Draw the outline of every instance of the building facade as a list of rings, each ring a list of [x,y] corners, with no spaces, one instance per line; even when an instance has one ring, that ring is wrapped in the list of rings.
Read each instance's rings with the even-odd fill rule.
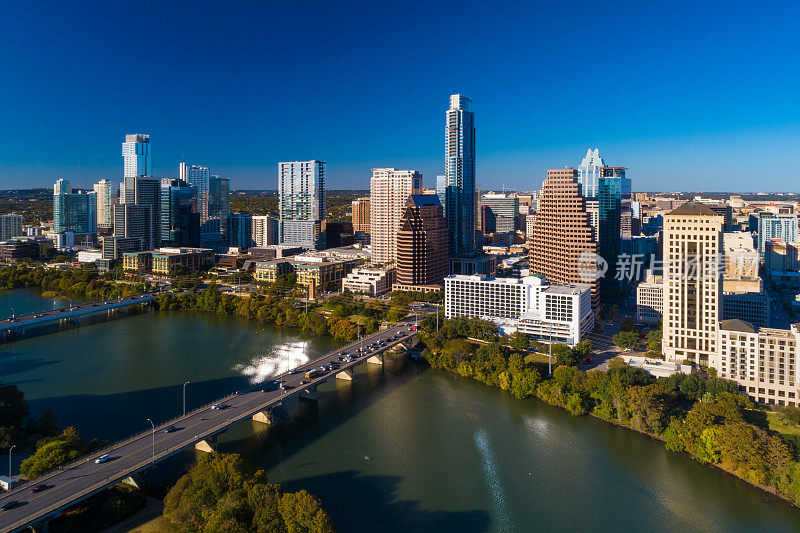
[[[149,135],[137,134],[127,134],[125,140],[122,144],[122,154],[124,162],[124,177],[148,176],[152,176],[152,162],[150,148]]]
[[[265,246],[278,244],[277,220],[273,217],[268,215],[262,216],[252,216],[252,239],[255,246]]]
[[[391,269],[363,268],[355,268],[342,280],[342,289],[357,293],[364,293],[373,297],[382,295],[390,291],[392,284],[395,271]]]
[[[484,194],[481,198],[481,225],[483,233],[487,234],[500,233],[514,233],[518,228],[517,224],[519,212],[519,197],[502,194]]]
[[[645,280],[637,285],[636,300],[637,311],[636,322],[649,325],[655,325],[661,320],[663,311],[663,277],[660,275],[656,275],[649,271]]]
[[[14,237],[23,235],[22,223],[23,219],[22,215],[15,214],[6,214],[0,215],[0,241],[6,241]]]
[[[399,170],[392,168],[377,168],[372,170],[372,177],[370,183],[370,237],[372,248],[372,262],[380,264],[393,263],[397,261],[397,236],[400,229],[401,220],[408,200],[411,195],[419,195],[422,187],[422,175],[414,170]]]
[[[96,233],[96,193],[73,192],[69,180],[59,179],[54,186],[53,209],[54,222],[53,229],[54,233],[62,233],[71,232],[75,234],[85,234]]]
[[[351,216],[354,232],[363,232],[369,234],[371,221],[370,198],[359,198],[352,201],[351,208]]]
[[[326,213],[325,162],[314,160],[310,161],[279,162],[278,190],[279,196],[279,238],[281,244],[298,245],[307,248],[325,248],[324,224]]]
[[[475,180],[475,137],[474,118],[471,99],[460,94],[450,95],[450,108],[446,111],[445,134],[445,177],[441,184],[437,183],[437,191],[444,189],[444,209],[449,231],[450,256],[469,256],[475,251],[476,213]]]
[[[230,213],[227,218],[227,232],[228,246],[243,249],[248,249],[253,245],[253,241],[252,237],[253,233],[253,216],[249,213]]]
[[[396,284],[406,290],[413,290],[412,287],[420,287],[441,286],[445,277],[448,275],[449,265],[447,253],[448,245],[448,232],[441,204],[437,195],[412,195],[407,202],[397,235],[397,277]]]
[[[112,186],[110,181],[106,179],[101,179],[98,183],[94,184],[93,188],[96,200],[96,210],[97,228],[104,229],[113,229],[113,212],[114,200],[112,192]]]
[[[200,240],[200,215],[197,211],[197,199],[196,188],[183,180],[176,180],[165,178],[161,180],[160,223],[160,243],[167,246],[199,246]]]
[[[765,211],[750,215],[749,220],[749,230],[757,234],[757,240],[758,250],[762,259],[766,256],[767,244],[773,241],[779,241],[785,243],[792,243],[798,241],[798,219],[796,214],[776,214]]]

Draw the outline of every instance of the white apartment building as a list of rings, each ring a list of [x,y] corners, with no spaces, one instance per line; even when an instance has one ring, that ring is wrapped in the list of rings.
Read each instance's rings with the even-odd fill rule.
[[[397,235],[400,229],[400,222],[409,196],[413,194],[420,194],[422,186],[422,174],[415,170],[399,170],[392,168],[375,168],[373,172],[370,184],[370,235],[372,251],[372,262],[380,264],[384,264],[397,261]]]
[[[124,177],[148,176],[152,176],[152,163],[150,151],[149,135],[135,134],[127,134],[125,140],[122,144],[122,155],[124,159]],[[123,199],[125,194],[120,194]]]
[[[274,217],[267,215],[262,216],[252,216],[252,239],[256,246],[265,246],[277,244],[277,221]]]
[[[576,285],[548,284],[546,280],[535,276],[521,278],[494,278],[482,275],[451,275],[445,278],[445,317],[450,318],[460,316],[488,319],[506,325],[544,342],[559,342],[574,346],[589,334],[594,326],[594,315],[591,308],[591,287],[587,285]]]
[[[720,315],[722,280],[721,266],[723,217],[701,203],[689,202],[678,207],[664,217],[663,272],[663,331],[662,350],[667,361],[681,361],[688,359],[698,364],[708,365],[711,358],[717,354],[717,331]]]
[[[342,288],[353,292],[365,293],[371,296],[379,296],[388,292],[392,286],[395,270],[393,269],[386,270],[369,268],[355,268],[343,279]]]
[[[662,316],[663,308],[663,280],[662,276],[653,274],[653,271],[648,271],[646,279],[637,286],[636,293],[636,301],[637,311],[636,322],[640,323],[653,325],[658,323]]]
[[[311,248],[324,248],[324,222],[326,214],[325,162],[316,160],[303,161],[280,162],[278,180],[279,206],[279,239],[281,244],[291,244]]]
[[[11,213],[13,214],[8,214],[0,215],[0,241],[5,241],[17,236],[23,235],[22,224],[23,217],[20,215]]]
[[[113,221],[114,217],[113,212],[114,198],[113,200],[111,181],[102,178],[99,182],[93,185],[93,189],[96,194],[96,207],[97,227],[109,229],[113,228]]]
[[[719,326],[719,353],[711,363],[717,370],[720,377],[736,381],[742,391],[756,401],[764,404],[800,406],[800,385],[797,372],[800,361],[800,334],[797,324],[792,325],[790,330],[763,328],[758,329],[746,322],[736,319],[722,321]]]

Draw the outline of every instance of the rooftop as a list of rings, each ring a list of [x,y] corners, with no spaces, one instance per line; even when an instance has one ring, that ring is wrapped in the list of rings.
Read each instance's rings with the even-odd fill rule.
[[[720,322],[720,329],[731,331],[736,331],[750,333],[755,333],[755,328],[749,323],[745,321],[737,319],[728,319]]]
[[[679,206],[670,212],[669,215],[698,216],[720,216],[709,207],[701,202],[691,201]]]

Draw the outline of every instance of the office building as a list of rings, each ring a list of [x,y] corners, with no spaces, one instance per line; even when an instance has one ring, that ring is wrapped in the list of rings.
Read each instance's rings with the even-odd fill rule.
[[[599,196],[600,184],[600,179],[603,175],[603,168],[606,166],[599,154],[599,148],[594,150],[588,149],[586,155],[577,169],[578,182],[582,185],[582,194],[588,198],[595,198]]]
[[[6,241],[15,237],[23,235],[22,224],[23,217],[20,215],[11,213],[13,214],[6,214],[0,215],[0,241]]]
[[[230,213],[227,218],[227,238],[228,246],[244,250],[249,248],[254,244],[252,239],[253,231],[252,215],[249,213]]]
[[[210,181],[211,177],[209,168],[203,166],[190,164],[182,160],[179,164],[179,179],[186,182],[195,188],[197,200],[197,211],[200,216],[201,225],[210,218],[211,194],[210,187]]]
[[[767,243],[777,241],[788,243],[796,242],[798,239],[798,219],[796,214],[774,214],[770,212],[763,211],[749,216],[749,230],[757,234],[757,240],[758,250],[762,259],[766,257]]]
[[[87,193],[83,191],[73,192],[69,180],[59,179],[54,186],[53,209],[54,222],[53,229],[54,233],[60,233],[71,232],[75,234],[85,234],[96,233],[96,196],[95,192]]]
[[[662,275],[656,274],[652,271],[648,271],[645,280],[637,284],[636,297],[636,322],[642,324],[653,325],[657,324],[662,317],[663,307],[663,279]]]
[[[127,238],[141,238],[144,249],[152,249],[160,245],[161,229],[161,218],[160,214],[161,200],[161,179],[143,176],[124,177],[124,191],[125,203],[114,206],[114,235]]]
[[[255,246],[265,246],[278,244],[277,218],[267,215],[262,216],[252,216],[252,240]]]
[[[212,175],[209,179],[209,204],[208,211],[209,219],[216,219],[220,221],[220,228],[224,235],[227,228],[226,221],[230,212],[230,179],[216,175]]]
[[[756,327],[766,327],[770,325],[770,300],[768,295],[762,290],[753,290],[744,292],[723,290],[722,299],[722,309],[721,316],[722,320],[726,320],[737,319],[745,321]]]
[[[149,135],[135,134],[127,134],[125,140],[122,144],[122,154],[124,161],[124,177],[148,176],[152,176],[152,164],[150,148]]]
[[[568,284],[585,283],[592,285],[593,310],[598,311],[599,303],[595,273],[596,243],[592,240],[593,233],[586,207],[586,200],[581,194],[581,186],[577,179],[577,170],[570,168],[550,170],[541,190],[534,224],[529,256],[531,273],[543,275],[550,283],[564,283]]]
[[[441,288],[444,279],[448,274],[449,267],[447,251],[448,247],[448,232],[442,206],[437,195],[413,195],[408,198],[397,235],[397,275],[394,290],[425,290],[432,287]]]
[[[664,217],[663,274],[663,333],[662,350],[667,360],[680,361],[687,359],[699,364],[708,365],[711,359],[717,352],[717,328],[721,315],[722,285],[722,268],[720,259],[723,251],[722,238],[723,218],[702,203],[692,202],[681,205]]]
[[[107,262],[115,261],[123,257],[124,253],[129,252],[133,252],[142,250],[142,237],[137,237],[106,236],[102,240],[102,244],[103,260]]]
[[[109,230],[113,228],[113,214],[114,198],[113,198],[111,182],[106,179],[101,179],[98,183],[94,184],[93,188],[96,200],[96,210],[97,228]]]
[[[754,244],[753,235],[747,232],[740,232],[724,232],[723,237],[724,265],[724,277],[727,279],[759,279],[760,255]]]
[[[395,271],[394,269],[367,268],[354,268],[350,273],[346,275],[342,282],[342,290],[348,290],[355,293],[363,293],[373,297],[382,295],[386,293],[391,289]]]
[[[519,197],[502,194],[484,194],[481,198],[481,227],[484,234],[505,233],[514,233],[518,228],[517,223],[519,212]]]
[[[487,319],[497,322],[505,332],[519,331],[539,341],[563,343],[573,346],[590,334],[594,326],[594,317],[591,304],[591,286],[575,284],[550,284],[541,277],[529,276],[522,278],[495,278],[478,275],[471,276],[451,275],[445,278],[445,301],[444,308],[446,319],[460,316]]]
[[[197,211],[197,201],[196,188],[183,180],[176,180],[165,178],[161,180],[160,223],[160,242],[166,246],[199,246],[200,240],[200,215]]]
[[[445,138],[445,178],[442,184],[437,184],[437,190],[444,189],[445,201],[443,205],[449,230],[450,256],[469,256],[475,252],[475,237],[476,227],[475,214],[476,208],[475,185],[475,137],[474,118],[471,99],[460,94],[450,95],[450,106],[446,113]]]
[[[351,218],[354,232],[363,232],[369,234],[370,230],[371,215],[370,208],[370,198],[359,198],[352,201],[351,208]]]
[[[279,198],[279,240],[281,244],[299,245],[305,248],[325,248],[324,228],[326,212],[325,166],[324,161],[310,160],[310,161],[279,162],[278,190]]]
[[[422,187],[422,175],[414,170],[399,170],[392,168],[377,168],[372,170],[372,177],[370,183],[370,237],[372,248],[372,263],[383,264],[394,263],[397,259],[397,235],[400,229],[400,222],[410,195],[419,195]]]

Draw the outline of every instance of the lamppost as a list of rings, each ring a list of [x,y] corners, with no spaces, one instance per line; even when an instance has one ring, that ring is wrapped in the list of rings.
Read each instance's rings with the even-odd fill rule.
[[[11,307],[12,314],[11,321],[13,322],[15,319],[15,311],[13,307]]]
[[[188,381],[183,384],[183,416],[185,416],[186,412],[186,387],[190,382]]]
[[[548,351],[549,352],[548,357],[548,376],[552,376],[552,323],[548,323],[549,338]]]
[[[155,427],[153,422],[150,418],[146,419],[151,423],[152,429],[152,462],[154,465],[155,459]]]
[[[15,447],[17,445],[12,445],[9,449],[9,490],[10,490],[12,482],[12,451]]]

